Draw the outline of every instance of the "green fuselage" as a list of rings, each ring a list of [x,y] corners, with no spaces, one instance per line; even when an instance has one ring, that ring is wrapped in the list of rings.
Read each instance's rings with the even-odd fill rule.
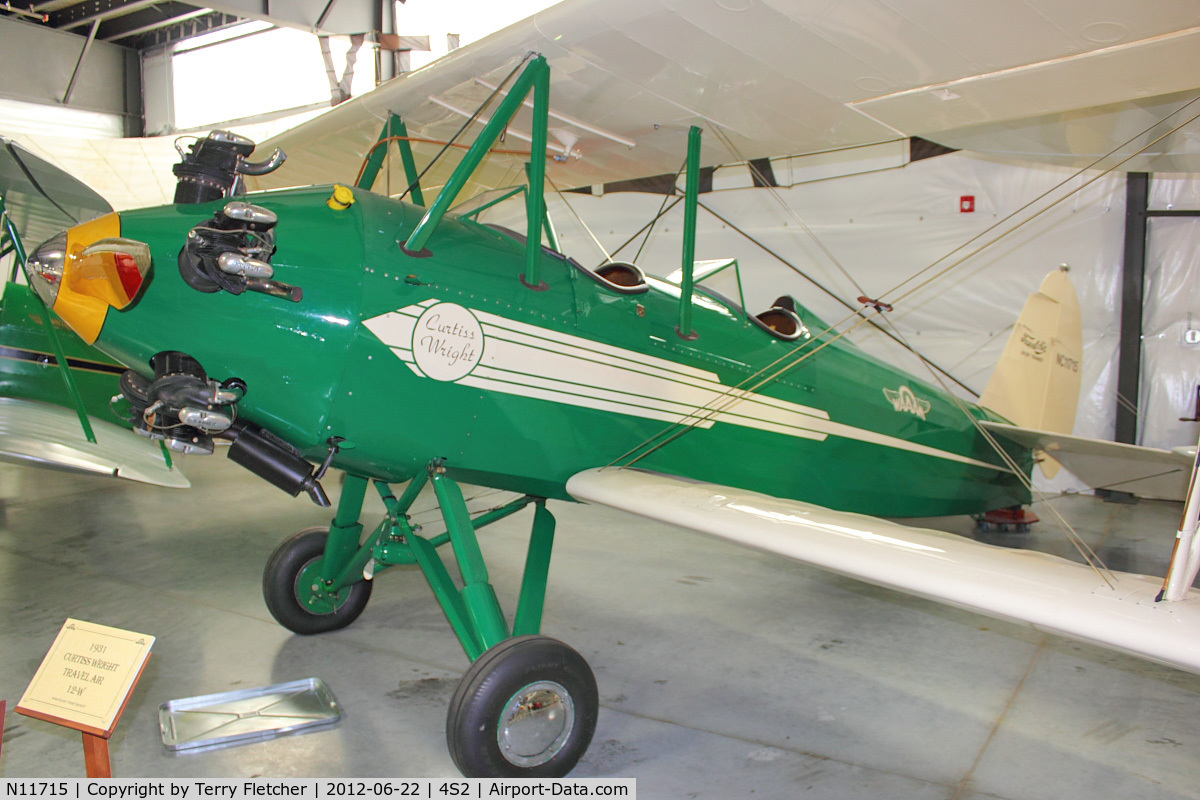
[[[407,256],[399,247],[422,216],[420,208],[358,190],[349,209],[332,210],[327,187],[249,195],[245,199],[277,213],[275,279],[303,288],[298,304],[263,294],[201,293],[182,281],[176,259],[189,229],[211,215],[218,204],[170,206],[123,213],[121,235],[150,244],[154,267],[143,295],[126,311],[109,310],[96,347],[147,376],[151,355],[169,349],[189,353],[216,379],[239,376],[249,388],[237,411],[317,460],[330,436],[348,440],[334,466],[397,483],[441,457],[452,475],[465,481],[548,497],[565,498],[564,482],[578,471],[615,462],[686,416],[701,423],[649,453],[636,466],[876,515],[915,516],[977,512],[1028,501],[1027,493],[945,393],[863,353],[842,338],[778,377],[768,367],[802,343],[778,340],[731,304],[698,292],[693,301],[694,341],[677,336],[678,289],[657,281],[644,293],[624,294],[550,252],[541,257],[541,292],[523,286],[524,243],[472,220],[446,217],[428,243],[429,257]],[[754,395],[732,404],[728,389],[740,386]],[[796,307],[814,334],[823,327]],[[1029,452],[1011,453],[1028,472]]]
[[[72,408],[74,403],[57,362],[50,336],[45,329],[39,300],[27,286],[7,282],[0,303],[0,397],[12,397],[39,401]],[[109,423],[124,422],[110,410],[110,399],[119,391],[118,380],[123,368],[85,343],[60,319],[52,317],[52,323],[65,355],[85,410],[88,415]]]

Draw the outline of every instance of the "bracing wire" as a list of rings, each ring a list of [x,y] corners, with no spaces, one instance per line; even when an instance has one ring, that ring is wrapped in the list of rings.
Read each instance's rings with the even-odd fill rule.
[[[566,198],[564,194],[554,181],[548,175],[544,179],[549,183],[568,210],[591,239],[596,246],[604,255],[607,263],[612,262],[614,259],[598,238]]]
[[[745,161],[753,174],[757,175],[771,197],[782,210],[796,221],[803,231],[825,256],[854,287],[860,297],[868,294],[853,276],[833,253],[798,214],[784,200],[775,187],[768,182],[756,166],[749,162],[728,137],[721,127],[714,124],[711,129],[732,156],[739,161]]]
[[[646,232],[644,237],[633,259],[634,263],[638,261],[653,232],[654,227],[658,221],[665,214],[664,210],[671,195],[664,192],[663,200],[655,216],[649,225],[644,228]],[[678,183],[680,176],[686,168],[687,161],[685,157],[676,173],[672,182],[672,190],[674,191]],[[675,204],[671,204],[673,209]]]

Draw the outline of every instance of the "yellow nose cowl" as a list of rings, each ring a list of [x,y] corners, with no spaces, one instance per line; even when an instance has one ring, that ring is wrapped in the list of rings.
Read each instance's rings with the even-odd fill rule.
[[[141,290],[150,267],[150,248],[143,243],[120,237],[120,219],[118,214],[112,213],[69,229],[62,278],[52,309],[87,343],[92,344],[98,337],[109,308],[123,309],[133,301]]]

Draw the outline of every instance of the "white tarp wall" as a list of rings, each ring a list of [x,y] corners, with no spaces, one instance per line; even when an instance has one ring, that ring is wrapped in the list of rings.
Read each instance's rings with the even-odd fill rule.
[[[1066,263],[1083,309],[1084,373],[1075,434],[1111,440],[1114,426],[1125,210],[1124,174],[1080,174],[1064,168],[1004,164],[956,152],[891,169],[799,184],[772,192],[759,188],[722,189],[701,195],[702,202],[852,304],[860,294],[894,300],[893,288],[1047,191],[1050,197],[979,240],[974,247],[1023,221],[1020,227],[931,283],[898,300],[889,319],[916,349],[978,392],[983,389],[1026,298],[1048,271]],[[1195,286],[1200,278],[1200,220],[1173,218],[1152,220],[1148,266],[1140,444],[1166,448],[1195,443],[1197,426],[1177,419],[1192,415],[1196,385],[1200,378],[1200,345],[1183,344],[1189,312],[1200,327]],[[805,279],[703,209],[698,214],[696,259],[738,258],[749,311],[762,311],[780,294],[789,293],[830,324],[844,319],[848,311]],[[609,252],[655,215],[663,201],[661,195],[621,192],[600,197],[571,193],[563,196]],[[651,274],[663,276],[681,267],[682,203],[660,221],[636,262]],[[559,197],[547,197],[563,251],[590,267],[597,266],[605,257]],[[1151,182],[1157,207],[1200,208],[1200,180],[1189,176]],[[930,380],[929,371],[898,345],[870,329],[860,328],[851,337],[867,350]],[[1082,488],[1067,476],[1043,487],[1049,490]],[[1032,213],[1080,186],[1081,190],[1039,214]],[[774,165],[780,184],[798,172]],[[627,261],[636,254],[640,239],[616,256]],[[974,212],[959,211],[962,196],[974,197]],[[502,212],[489,220],[511,224],[517,219]],[[924,275],[926,279],[961,256],[961,252]]]

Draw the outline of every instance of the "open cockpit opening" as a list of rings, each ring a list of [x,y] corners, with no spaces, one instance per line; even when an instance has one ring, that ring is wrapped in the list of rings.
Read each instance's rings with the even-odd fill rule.
[[[751,317],[753,322],[777,338],[787,341],[792,341],[810,336],[809,331],[800,319],[795,310],[795,303],[791,295],[783,295],[776,299],[767,310]]]

